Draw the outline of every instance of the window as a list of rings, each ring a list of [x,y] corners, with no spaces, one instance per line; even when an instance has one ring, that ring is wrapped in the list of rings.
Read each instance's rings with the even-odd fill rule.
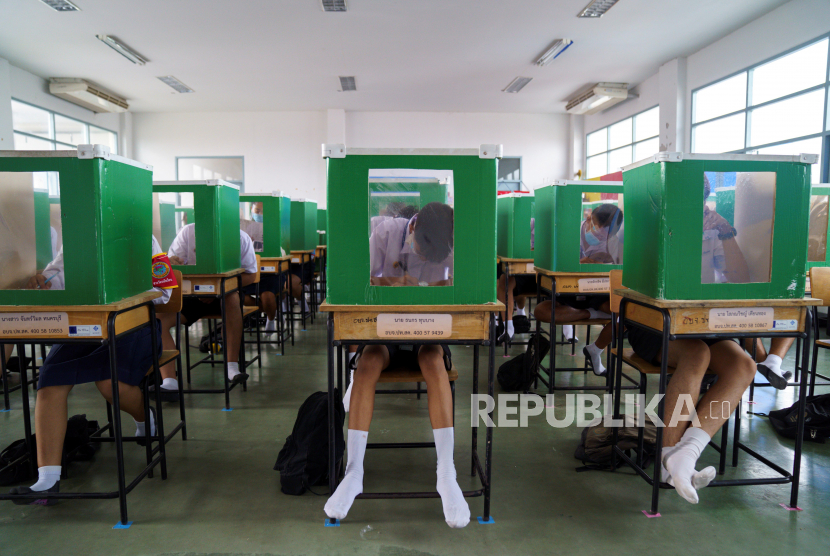
[[[14,145],[16,150],[68,150],[75,149],[80,144],[100,144],[108,146],[112,154],[117,154],[117,133],[47,110],[13,99],[11,100],[14,136]]]
[[[208,157],[176,157],[176,172],[177,180],[187,181],[192,180],[213,180],[218,179],[226,181],[239,187],[240,192],[244,192],[244,157]]]
[[[643,159],[659,151],[659,107],[655,107],[589,134],[586,139],[586,177],[590,179],[618,171],[621,167]]]
[[[712,84],[693,91],[692,98],[692,152],[701,153],[798,154],[802,153],[819,154],[819,162],[812,167],[811,178],[814,184],[830,179],[825,166],[830,143],[830,123],[828,119],[828,101],[830,85],[830,37],[826,36]]]

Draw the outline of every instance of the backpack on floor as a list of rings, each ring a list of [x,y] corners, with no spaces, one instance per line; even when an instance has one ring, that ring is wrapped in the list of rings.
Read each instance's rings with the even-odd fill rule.
[[[301,495],[313,486],[327,483],[329,478],[328,398],[327,392],[316,392],[306,399],[299,410],[291,435],[287,437],[285,444],[279,454],[274,469],[280,472],[281,492],[290,495]],[[339,391],[334,389],[335,405],[335,447],[336,469],[340,469],[345,449],[343,430],[345,419],[345,412]]]
[[[199,351],[202,353],[206,353],[213,352],[214,354],[218,354],[222,353],[223,336],[222,331],[222,323],[217,321],[216,325],[209,335],[202,335],[199,346]]]
[[[577,469],[577,471],[596,470],[610,470],[614,468],[613,459],[613,428],[603,426],[602,418],[598,418],[582,431],[581,440],[575,451],[574,457],[583,462],[584,466]],[[638,429],[635,425],[634,416],[627,415],[623,418],[625,426],[618,429],[618,447],[624,451],[630,458],[636,460],[638,448]],[[646,468],[653,460],[656,449],[656,440],[657,428],[648,418],[644,427],[642,462],[642,467]],[[616,468],[620,467],[626,463],[618,457]]]
[[[830,436],[830,394],[806,397],[804,439],[820,443],[824,443]],[[797,434],[798,402],[787,408],[769,412],[770,423],[777,432],[786,438],[795,439]]]
[[[513,358],[500,366],[497,374],[497,378],[503,390],[510,392],[514,391],[525,392],[529,390],[534,381],[537,364],[536,351],[536,335],[534,334],[529,340],[528,346],[526,352]],[[540,345],[541,357],[539,360],[544,359],[550,349],[550,342],[542,335],[539,341]]]

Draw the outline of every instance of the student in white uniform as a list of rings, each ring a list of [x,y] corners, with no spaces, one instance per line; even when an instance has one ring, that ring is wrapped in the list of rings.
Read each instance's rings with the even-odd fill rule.
[[[67,399],[74,385],[94,382],[104,398],[112,404],[112,389],[108,347],[85,344],[59,344],[52,347],[40,370],[35,410],[35,423],[38,470],[38,481],[30,487],[14,487],[9,494],[29,494],[35,492],[59,493],[63,447],[67,424]],[[137,438],[145,435],[147,417],[144,410],[144,398],[139,385],[152,365],[152,333],[157,336],[159,352],[161,352],[160,327],[157,322],[154,326],[149,326],[121,337],[116,342],[118,368],[120,409],[130,415],[135,421]],[[31,278],[26,286],[30,289],[65,289],[63,252],[61,247],[56,257],[42,273]],[[15,499],[15,504],[48,506],[56,504],[57,500],[40,499],[35,501]],[[171,289],[152,288],[162,293],[162,297],[153,300],[153,304],[166,304],[170,297]],[[154,409],[150,409],[150,436],[155,434]],[[154,236],[151,243],[153,256],[162,252]]]
[[[238,362],[242,336],[243,321],[238,290],[225,295],[225,322],[228,344],[225,350],[225,355],[228,359],[228,379],[234,384],[241,383],[247,380],[248,374],[240,371]],[[196,264],[195,239],[195,224],[189,224],[181,230],[169,248],[168,256],[172,265]],[[191,324],[206,316],[222,314],[219,298],[199,299],[187,296],[183,301],[181,320],[183,324]],[[257,270],[256,259],[251,238],[240,229],[240,243],[241,267],[245,271],[240,277],[240,286],[244,288],[254,282]],[[160,393],[164,401],[178,401],[178,388],[175,363],[169,363],[160,369],[163,380]],[[169,329],[176,325],[176,315],[167,313],[160,316],[162,327],[162,339],[165,350],[176,350],[175,343]]]
[[[451,368],[451,353],[446,345],[405,346],[389,344],[385,345],[363,345],[359,346],[352,386],[347,392],[345,401],[350,403],[348,439],[348,460],[344,478],[323,509],[330,518],[342,519],[346,516],[356,496],[363,491],[363,463],[374,406],[376,384],[382,372],[393,365],[419,366],[427,385],[430,417],[437,453],[437,489],[441,498],[446,522],[452,528],[466,527],[470,518],[469,507],[457,482],[453,459],[454,437],[451,389],[447,373]],[[376,285],[417,286],[452,285],[453,209],[441,203],[429,203],[413,218],[391,218],[379,223],[370,237],[371,282]],[[354,368],[354,359],[349,366]]]
[[[277,304],[285,284],[284,276],[279,277],[275,274],[261,274],[259,285],[261,308],[267,315],[265,332],[276,332],[276,325],[275,321],[277,309]],[[252,239],[255,253],[262,253],[264,246],[263,221],[263,207],[262,202],[253,202],[251,206],[251,220],[240,219],[240,228]],[[243,293],[247,296],[253,296],[256,291],[256,285],[252,284],[243,288]],[[246,305],[255,305],[253,298],[246,298]],[[285,250],[280,246],[281,256],[286,256]]]

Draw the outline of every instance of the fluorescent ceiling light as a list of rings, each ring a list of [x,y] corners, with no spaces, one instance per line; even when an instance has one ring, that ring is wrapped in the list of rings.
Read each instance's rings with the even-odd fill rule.
[[[132,62],[139,65],[144,65],[148,60],[114,37],[106,35],[96,35],[97,38],[109,46],[123,56]]]
[[[356,91],[356,84],[354,76],[340,76],[339,78],[341,87],[340,92]]]
[[[517,93],[529,83],[533,79],[529,77],[516,77],[506,88],[501,91],[511,93]]]
[[[45,4],[56,11],[63,12],[80,11],[80,9],[75,5],[67,0],[40,0]]]
[[[538,66],[544,66],[548,64],[556,58],[570,46],[574,42],[569,39],[556,39],[546,52],[541,55],[534,63]]]
[[[577,17],[584,18],[600,18],[612,7],[619,1],[617,0],[592,0],[578,15]]]
[[[323,11],[330,12],[347,12],[346,0],[321,0],[322,6]]]
[[[585,90],[569,100],[566,106],[566,112],[579,115],[589,115],[608,108],[627,99],[629,95],[627,83],[598,83]]]
[[[180,93],[191,93],[195,91],[190,88],[174,77],[172,76],[161,76],[157,78]]]

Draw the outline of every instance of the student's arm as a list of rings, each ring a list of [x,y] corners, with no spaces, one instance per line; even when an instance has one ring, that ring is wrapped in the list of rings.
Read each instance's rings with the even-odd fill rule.
[[[64,264],[62,247],[61,246],[55,259],[49,263],[42,273],[31,277],[27,283],[27,289],[46,289],[65,290]]]
[[[707,208],[704,214],[703,230],[717,230],[720,236],[730,236],[719,241],[721,245],[715,248],[713,266],[722,273],[729,283],[750,283],[750,275],[747,262],[733,234],[732,226],[722,216]]]
[[[189,228],[189,224],[181,229],[173,241],[167,253],[171,264],[178,265],[184,265],[188,264],[187,255],[188,251],[187,246],[188,241],[186,237]]]
[[[246,233],[240,230],[240,246],[241,266],[244,270],[244,274],[241,275],[241,287],[253,284],[256,279],[257,268],[256,257],[252,240]]]

